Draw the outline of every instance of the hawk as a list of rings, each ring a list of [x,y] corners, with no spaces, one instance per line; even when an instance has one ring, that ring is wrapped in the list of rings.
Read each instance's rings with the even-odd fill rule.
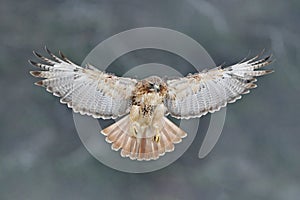
[[[43,62],[28,61],[33,65],[41,69],[40,71],[30,71],[31,75],[42,79],[34,84],[45,87],[47,91],[60,98],[60,102],[73,109],[75,113],[91,116],[95,118],[110,119],[122,118],[101,131],[108,143],[112,143],[111,148],[116,151],[120,150],[121,157],[128,157],[133,160],[155,160],[166,153],[173,151],[176,143],[180,143],[187,133],[168,119],[167,115],[180,119],[196,118],[217,111],[240,98],[242,94],[249,93],[250,89],[255,88],[256,77],[271,73],[274,70],[257,70],[273,62],[270,55],[261,59],[259,55],[251,59],[226,67],[221,66],[197,73],[190,74],[185,77],[168,79],[164,80],[156,76],[152,76],[142,80],[118,76],[101,71],[89,64],[84,67],[75,64],[60,52],[60,58],[45,48],[51,58],[44,57],[36,52],[32,52]]]

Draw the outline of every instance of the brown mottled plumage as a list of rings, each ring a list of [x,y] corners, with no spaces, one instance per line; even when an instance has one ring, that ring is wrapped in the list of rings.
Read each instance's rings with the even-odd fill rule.
[[[181,119],[187,119],[197,117],[217,111],[222,107],[241,98],[241,95],[249,93],[250,89],[255,88],[256,77],[264,75],[272,72],[272,70],[256,70],[267,65],[271,62],[270,56],[263,59],[258,59],[259,55],[253,58],[225,68],[220,67],[179,78],[172,79],[165,81],[156,76],[149,77],[143,80],[139,80],[117,76],[99,71],[98,69],[90,65],[83,68],[75,64],[69,60],[60,52],[61,58],[57,57],[47,49],[46,50],[52,59],[47,58],[35,52],[33,53],[46,64],[30,61],[31,64],[42,69],[42,71],[34,71],[30,72],[33,76],[45,79],[36,82],[36,85],[46,87],[47,90],[60,98],[60,102],[66,104],[76,112],[103,119],[123,117],[115,123],[100,132],[106,136],[106,141],[112,144],[112,150],[121,150],[121,156],[139,160],[155,160],[166,153],[174,150],[174,144],[179,143],[187,134],[181,129],[171,122],[166,116],[169,114],[174,117]]]
[[[174,143],[178,143],[181,142],[181,138],[185,137],[186,133],[165,117],[166,113],[166,109],[164,103],[167,93],[167,86],[163,80],[156,76],[152,76],[137,83],[132,96],[132,106],[130,110],[130,114],[119,121],[103,130],[102,133],[108,137],[107,141],[113,143],[112,147],[114,150],[118,150],[122,148],[121,153],[122,157],[130,157],[131,159],[144,160],[156,159],[166,152],[173,151],[174,147]]]

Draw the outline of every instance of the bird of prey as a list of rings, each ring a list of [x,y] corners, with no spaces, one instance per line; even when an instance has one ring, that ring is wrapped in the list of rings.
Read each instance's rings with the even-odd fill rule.
[[[167,115],[180,119],[186,119],[200,117],[208,113],[212,113],[241,98],[242,94],[249,93],[249,90],[256,87],[256,77],[271,73],[274,70],[257,70],[271,63],[270,55],[261,59],[259,55],[251,59],[226,67],[221,66],[193,74],[189,74],[185,77],[168,79],[152,76],[142,80],[118,76],[102,71],[91,65],[83,67],[73,63],[60,52],[60,58],[45,48],[51,58],[45,57],[34,51],[34,53],[42,62],[28,61],[33,65],[40,68],[40,71],[30,71],[32,75],[43,79],[34,84],[45,87],[47,91],[60,98],[60,102],[65,104],[75,112],[96,118],[109,119],[124,117],[101,131],[108,143],[112,143],[111,148],[116,151],[120,150],[121,157],[128,157],[133,160],[155,160],[166,153],[174,150],[174,144],[180,143],[187,133],[168,119]]]

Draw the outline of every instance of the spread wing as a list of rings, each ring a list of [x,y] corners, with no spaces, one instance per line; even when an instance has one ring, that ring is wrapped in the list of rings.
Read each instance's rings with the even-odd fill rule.
[[[182,118],[186,119],[194,117],[201,117],[209,112],[212,113],[227,105],[227,103],[232,103],[241,98],[242,93],[243,94],[249,93],[249,90],[256,87],[254,83],[257,79],[254,77],[265,75],[274,71],[270,70],[256,70],[271,63],[270,56],[263,59],[258,59],[259,55],[249,60],[241,62],[225,68],[221,67],[217,67],[205,72],[198,73],[181,78],[170,80],[167,81],[168,89],[168,93],[165,104],[170,114],[177,118]]]
[[[95,118],[101,118],[105,119],[110,118],[115,118],[123,115],[129,112],[129,108],[131,105],[131,97],[137,80],[129,78],[119,77],[99,71],[99,70],[92,66],[88,65],[84,68],[80,67],[69,60],[60,52],[61,58],[57,57],[46,48],[46,51],[50,54],[51,60],[35,52],[34,53],[38,58],[42,60],[45,64],[30,61],[31,64],[42,69],[42,71],[32,71],[30,72],[33,76],[43,78],[44,79],[34,83],[39,86],[43,86],[54,95],[60,97],[60,102],[65,104],[69,107],[73,109],[74,112],[78,112],[81,114],[91,115]]]

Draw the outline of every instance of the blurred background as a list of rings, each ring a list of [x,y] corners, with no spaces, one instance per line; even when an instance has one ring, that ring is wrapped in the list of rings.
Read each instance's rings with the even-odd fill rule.
[[[0,88],[1,94],[0,113],[0,200],[25,199],[25,200],[72,199],[158,199],[162,200],[185,199],[225,200],[230,199],[276,199],[295,200],[300,198],[300,127],[299,118],[300,32],[300,1],[294,0],[282,1],[278,0],[254,1],[231,0],[223,1],[212,0],[208,1],[191,0],[147,1],[132,0],[64,1],[9,1],[0,0]],[[153,26],[169,28],[185,33],[203,45],[217,64],[232,64],[239,61],[250,53],[251,57],[265,48],[267,53],[273,53],[277,61],[270,66],[275,69],[275,73],[258,80],[259,87],[246,96],[242,100],[228,106],[226,122],[220,139],[211,153],[203,160],[198,159],[197,154],[203,137],[202,132],[183,156],[170,166],[155,172],[144,174],[129,174],[116,171],[105,166],[92,157],[81,143],[75,129],[71,110],[60,104],[58,99],[32,84],[36,81],[27,71],[35,69],[29,66],[27,59],[33,59],[32,50],[43,52],[44,44],[54,51],[61,50],[71,59],[80,64],[85,57],[98,43],[115,34],[129,29],[146,26]],[[140,50],[123,56],[112,64],[128,67],[144,63],[155,62],[185,67],[188,63],[176,55],[156,50]],[[208,114],[202,120],[210,120]]]

